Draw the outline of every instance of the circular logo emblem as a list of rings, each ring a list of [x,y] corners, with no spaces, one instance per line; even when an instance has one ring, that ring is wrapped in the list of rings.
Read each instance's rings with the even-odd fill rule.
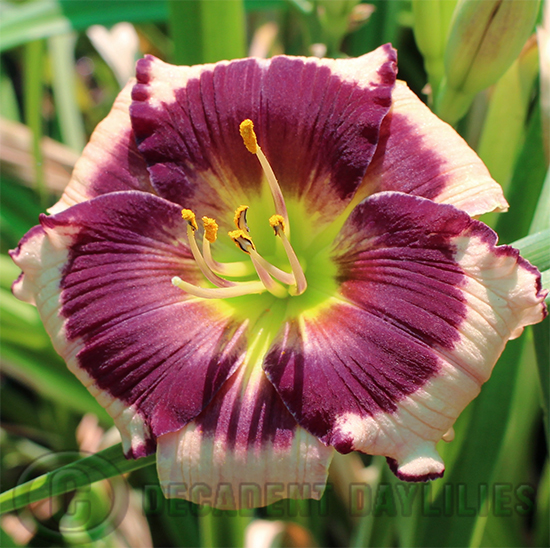
[[[129,486],[119,470],[109,461],[97,454],[73,451],[47,453],[34,461],[22,472],[18,480],[18,486],[32,481],[30,492],[44,484],[43,474],[48,474],[47,488],[48,494],[46,498],[38,502],[32,502],[29,493],[27,505],[17,511],[20,521],[34,536],[51,542],[60,541],[71,544],[89,543],[107,536],[117,529],[125,515],[129,505]],[[91,457],[82,463],[83,457]]]

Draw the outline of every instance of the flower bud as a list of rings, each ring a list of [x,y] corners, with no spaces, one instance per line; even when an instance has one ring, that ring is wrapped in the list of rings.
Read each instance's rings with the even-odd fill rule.
[[[540,4],[540,0],[459,0],[454,12],[445,55],[445,76],[436,104],[439,115],[451,123],[458,121],[467,111],[475,94],[496,82],[506,71],[517,57],[532,32]]]
[[[532,33],[540,3],[540,0],[459,0],[453,18],[445,56],[445,66],[448,85],[453,88],[464,93],[476,93],[493,84],[502,76],[519,54],[526,41]]]
[[[438,86],[444,75],[444,58],[448,32],[454,9],[456,4],[456,0],[413,0],[412,4],[414,20],[413,26],[416,43],[424,59],[424,63],[432,93],[436,96]]]

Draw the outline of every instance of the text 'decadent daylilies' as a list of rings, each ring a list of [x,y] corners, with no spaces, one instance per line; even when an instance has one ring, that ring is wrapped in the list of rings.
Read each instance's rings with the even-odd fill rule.
[[[99,125],[78,164],[62,198],[23,239],[11,256],[24,272],[14,285],[15,296],[36,304],[56,348],[72,370],[116,421],[127,457],[138,458],[156,451],[158,472],[165,494],[225,508],[261,506],[286,497],[321,497],[333,451],[359,451],[388,457],[391,468],[403,480],[423,480],[441,477],[445,467],[435,448],[488,377],[506,342],[546,315],[539,273],[509,246],[496,247],[496,234],[471,216],[508,207],[498,185],[456,132],[433,115],[403,83],[396,81],[396,56],[389,45],[356,59],[336,60],[278,57],[268,60],[248,59],[194,67],[174,67],[149,56],[137,63],[137,77],[120,94],[109,116]]]

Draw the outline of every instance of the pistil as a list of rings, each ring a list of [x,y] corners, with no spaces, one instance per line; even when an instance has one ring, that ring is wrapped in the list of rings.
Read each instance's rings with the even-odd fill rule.
[[[275,296],[281,298],[287,296],[288,294],[284,287],[275,281],[267,270],[262,264],[263,260],[256,251],[253,241],[247,233],[240,229],[229,232],[229,236],[241,250],[249,255],[256,271],[261,281],[267,290]]]
[[[246,276],[253,272],[248,262],[220,263],[213,259],[210,246],[217,240],[218,225],[215,220],[207,217],[202,218],[204,230],[202,254],[194,237],[198,227],[195,215],[190,209],[182,209],[182,217],[188,223],[187,232],[190,249],[202,273],[217,288],[203,288],[184,281],[177,277],[172,278],[172,283],[179,288],[196,297],[213,299],[234,297],[260,293],[267,291],[279,298],[301,295],[307,289],[307,279],[289,240],[290,231],[286,205],[278,182],[270,165],[258,144],[252,121],[247,119],[240,124],[240,133],[247,149],[257,156],[264,171],[273,199],[276,212],[269,220],[276,236],[280,237],[292,272],[287,272],[270,263],[259,254],[251,237],[246,217],[248,209],[247,205],[240,205],[235,212],[234,219],[236,229],[228,233],[230,237],[239,248],[250,257],[250,261],[260,280],[251,282],[232,282],[218,275],[238,277]]]
[[[203,288],[184,281],[178,277],[173,277],[171,281],[173,285],[192,295],[200,298],[215,299],[235,297],[253,294],[258,294],[263,293],[266,289],[265,285],[260,281],[250,282],[232,282],[216,275],[207,264],[200,252],[195,239],[195,232],[198,228],[195,215],[191,210],[182,209],[182,218],[188,223],[187,232],[190,249],[196,262],[204,276],[218,288]],[[206,238],[215,239],[215,235],[217,231],[217,224],[214,220],[212,224],[207,222],[209,229],[204,231]]]
[[[295,282],[293,295],[298,295],[303,294],[307,287],[307,281],[300,263],[285,233],[283,216],[278,215],[274,215],[269,219],[270,224],[274,230],[276,236],[280,236],[288,259],[292,270],[293,277]]]
[[[263,293],[266,289],[264,285],[261,281],[251,282],[244,282],[231,287],[215,288],[205,288],[194,285],[184,281],[178,277],[173,277],[171,281],[173,285],[186,292],[196,297],[208,299],[216,299],[236,297],[253,294],[258,294]]]

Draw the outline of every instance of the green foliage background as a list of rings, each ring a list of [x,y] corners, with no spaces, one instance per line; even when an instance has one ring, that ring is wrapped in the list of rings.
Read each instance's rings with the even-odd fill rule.
[[[502,243],[513,243],[544,272],[543,279],[548,288],[550,261],[550,184],[548,146],[549,111],[540,89],[550,90],[549,71],[542,71],[535,41],[525,48],[499,80],[469,97],[465,117],[455,121],[446,101],[437,102],[437,93],[445,84],[455,0],[376,0],[358,7],[355,0],[131,0],[39,0],[0,3],[0,81],[2,129],[1,176],[0,241],[2,440],[1,470],[2,546],[244,546],[247,533],[274,525],[271,546],[549,546],[550,493],[548,455],[549,348],[548,319],[508,345],[488,383],[455,424],[456,440],[439,448],[447,464],[446,477],[427,486],[402,484],[388,471],[383,458],[338,457],[331,473],[331,485],[322,501],[289,501],[270,508],[237,514],[202,508],[181,500],[170,504],[161,498],[152,456],[138,461],[125,461],[117,444],[96,456],[73,463],[83,445],[77,429],[84,415],[98,417],[86,431],[89,437],[112,428],[111,419],[66,368],[53,349],[34,308],[13,299],[9,287],[19,273],[6,254],[37,221],[38,214],[56,201],[60,191],[55,172],[65,176],[98,122],[106,116],[121,86],[116,75],[85,32],[92,25],[112,26],[121,21],[132,22],[140,40],[136,57],[148,52],[176,64],[194,64],[246,56],[252,44],[260,45],[265,54],[357,56],[389,41],[399,50],[399,76],[443,118],[450,119],[502,184],[511,205],[510,213],[488,215],[483,219],[498,231]],[[55,483],[51,470],[66,465],[76,480],[69,497],[55,499],[48,508],[24,505],[67,490],[67,485]],[[66,452],[70,458],[33,466],[36,481],[15,488],[28,467],[44,456]],[[361,508],[342,495],[354,490],[359,482],[367,505]],[[126,492],[129,502],[120,516],[110,508],[112,498]],[[94,500],[95,518],[84,517],[77,502]],[[92,481],[129,474],[110,484]],[[429,81],[434,99],[422,93]],[[541,9],[536,22],[543,25]],[[503,31],[502,40],[513,38]]]

